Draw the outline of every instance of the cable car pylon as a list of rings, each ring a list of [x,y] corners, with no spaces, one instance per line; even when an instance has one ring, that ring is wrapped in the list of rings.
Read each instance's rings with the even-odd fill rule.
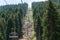
[[[24,2],[21,0],[21,4],[22,3]]]

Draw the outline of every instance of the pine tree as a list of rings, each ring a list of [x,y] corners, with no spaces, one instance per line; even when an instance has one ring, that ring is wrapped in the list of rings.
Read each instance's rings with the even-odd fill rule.
[[[60,40],[60,12],[58,16],[57,28],[56,27],[57,33],[57,37],[58,39],[56,40]]]
[[[37,19],[37,23],[36,27],[37,25],[36,30],[36,36],[37,40],[42,40],[42,30],[41,23],[41,19],[38,15]]]
[[[43,23],[42,21],[43,30],[43,34],[42,37],[43,35],[43,40],[57,40],[57,32],[56,31],[57,25],[58,13],[55,7],[54,6],[54,5],[51,0],[49,0],[48,3],[48,7],[46,13],[44,14]]]
[[[42,40],[42,32],[41,21],[41,15],[42,17],[41,13],[42,14],[40,9],[42,8],[40,4],[36,6],[37,7],[33,9],[33,13],[34,23],[34,27],[36,34],[36,40]]]
[[[6,22],[4,18],[0,17],[0,40],[6,40],[6,30],[7,26],[6,28]]]
[[[22,38],[23,37],[22,32],[22,16],[21,18],[20,14],[18,14],[18,18],[19,24],[18,30],[19,38]]]
[[[14,26],[13,20],[10,18],[8,21],[7,28],[6,35],[7,33],[6,37],[7,35],[7,40],[9,40],[9,35],[11,32],[11,28],[15,27]]]

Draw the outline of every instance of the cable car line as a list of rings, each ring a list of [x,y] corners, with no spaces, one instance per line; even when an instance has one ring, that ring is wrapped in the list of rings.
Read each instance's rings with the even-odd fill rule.
[[[7,1],[5,0],[3,1],[8,5]]]

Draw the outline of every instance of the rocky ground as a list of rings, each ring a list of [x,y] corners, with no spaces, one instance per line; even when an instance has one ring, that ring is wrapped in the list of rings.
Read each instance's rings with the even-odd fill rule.
[[[18,39],[21,40],[29,40],[29,38],[31,38],[35,35],[33,33],[34,31],[32,18],[31,12],[32,14],[31,10],[28,9],[26,16],[23,21],[23,25],[22,30],[24,34],[22,39]]]

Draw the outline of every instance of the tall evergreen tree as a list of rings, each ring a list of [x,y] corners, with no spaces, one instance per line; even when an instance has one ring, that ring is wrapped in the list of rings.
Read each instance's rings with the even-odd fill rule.
[[[36,31],[36,36],[37,40],[42,40],[42,30],[41,23],[41,19],[38,15],[37,19],[37,23],[36,26],[37,24]]]
[[[42,13],[40,9],[44,7],[40,7],[42,6],[39,4],[33,9],[33,13],[34,23],[34,27],[36,34],[36,40],[42,40],[42,31],[41,22],[41,18],[42,14],[41,16]],[[42,9],[42,11],[43,11],[43,10]]]
[[[0,39],[2,40],[6,40],[6,29],[7,25],[6,27],[6,22],[4,18],[0,17]]]
[[[20,38],[22,38],[23,37],[22,32],[22,16],[21,18],[20,14],[18,14],[18,19],[19,23],[18,32]]]
[[[42,24],[43,28],[43,40],[57,40],[57,34],[56,30],[57,26],[58,14],[58,13],[55,7],[54,6],[54,5],[51,0],[49,0],[48,3],[48,7],[46,13],[44,14],[43,23],[42,22],[43,26]]]
[[[9,35],[11,32],[11,28],[15,27],[14,26],[14,24],[11,18],[8,20],[7,29],[6,33],[7,39],[8,40],[9,40]]]

